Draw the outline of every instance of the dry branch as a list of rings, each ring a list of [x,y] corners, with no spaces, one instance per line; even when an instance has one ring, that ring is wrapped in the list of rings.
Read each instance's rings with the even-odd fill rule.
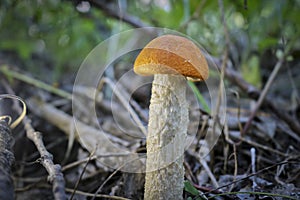
[[[254,86],[244,80],[240,74],[231,67],[227,66],[225,72],[225,76],[235,85],[236,85],[251,98],[256,100],[257,99],[261,96],[261,91]],[[279,118],[285,122],[290,128],[292,130],[299,134],[300,134],[300,124],[298,120],[294,118],[285,111],[284,111],[274,104],[272,100],[267,95],[264,100],[262,105],[263,105],[268,108]],[[209,62],[217,65],[218,70],[221,70],[221,66],[222,60],[217,58],[213,58],[207,55],[207,59]],[[227,65],[231,65],[228,62]]]
[[[129,151],[122,145],[128,143],[127,141],[120,139],[109,134],[101,130],[95,128],[77,120],[76,125],[74,123],[74,118],[60,110],[51,105],[36,99],[28,99],[28,105],[31,111],[38,116],[43,118],[61,130],[66,134],[70,134],[72,126],[76,126],[76,138],[81,144],[85,148],[91,152],[96,149],[95,156],[99,155],[101,158],[98,158],[98,164],[104,167],[118,168],[121,165],[127,164],[124,168],[125,171],[135,169],[141,169],[141,171],[145,164],[139,161],[138,155],[133,152]],[[115,156],[107,157],[101,157],[101,156],[106,154],[110,155],[115,153],[128,153],[123,156],[113,157]]]
[[[31,121],[29,118],[25,117],[23,121],[25,128],[27,136],[31,141],[33,141],[40,154],[41,158],[40,157],[39,161],[44,167],[47,171],[49,175],[48,176],[48,181],[52,184],[52,188],[53,194],[55,199],[59,200],[66,199],[65,188],[65,181],[63,175],[61,171],[61,166],[58,164],[54,164],[53,162],[53,158],[52,154],[48,152],[43,142],[42,138],[42,134],[39,132],[35,131],[31,125]]]
[[[125,22],[131,25],[136,28],[144,27],[148,26],[147,25],[140,21],[137,17],[133,16],[130,15],[126,13],[116,12],[116,9],[114,9],[108,6],[106,2],[102,1],[92,0],[87,1],[93,6],[94,6],[102,10],[105,14],[114,18]]]
[[[284,58],[280,59],[279,60],[275,66],[273,71],[268,80],[265,86],[261,92],[261,94],[260,94],[254,109],[251,113],[249,119],[245,125],[242,133],[246,133],[252,122],[256,114],[256,113],[260,107],[266,96],[279,70],[283,64],[284,62]]]

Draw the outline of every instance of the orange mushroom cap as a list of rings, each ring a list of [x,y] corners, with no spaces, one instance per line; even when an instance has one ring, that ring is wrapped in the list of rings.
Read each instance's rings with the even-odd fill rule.
[[[206,80],[208,77],[208,66],[205,58],[198,47],[190,40],[184,37],[172,35],[164,35],[154,39],[148,43],[140,53],[136,59],[134,65],[134,72],[137,74],[147,76],[157,74],[180,74],[184,76],[199,80]]]

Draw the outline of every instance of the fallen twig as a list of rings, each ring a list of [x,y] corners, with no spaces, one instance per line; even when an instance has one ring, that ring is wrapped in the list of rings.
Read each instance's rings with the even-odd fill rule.
[[[248,175],[247,176],[236,180],[222,186],[220,186],[220,187],[209,191],[203,194],[205,194],[206,195],[210,193],[212,193],[216,191],[218,191],[222,188],[224,188],[236,183],[242,181],[249,179],[249,178],[257,175],[262,173],[263,172],[264,172],[271,169],[272,168],[282,165],[287,164],[292,162],[293,161],[289,161],[285,160],[285,161],[280,162],[264,168],[260,170],[255,173],[252,173]]]
[[[78,188],[79,184],[82,179],[84,172],[85,172],[88,165],[91,160],[92,157],[95,152],[94,150],[93,152],[91,152],[89,156],[87,161],[86,162],[82,171],[75,185],[74,189],[70,198],[70,200],[73,200],[73,198]]]
[[[81,122],[76,119],[76,133],[75,138],[79,141],[82,146],[91,152],[95,149],[96,145],[98,147],[95,153],[96,156],[105,154],[120,153],[128,152],[128,156],[108,157],[98,157],[97,162],[101,165],[108,166],[114,168],[118,168],[119,165],[125,162],[129,159],[132,160],[138,156],[135,152],[130,152],[123,146],[128,146],[129,142],[116,137],[101,130],[99,130],[82,122]],[[57,127],[61,130],[68,135],[70,134],[70,129],[74,124],[74,118],[60,110],[51,105],[33,98],[27,101],[28,106],[32,112],[41,117],[45,119],[49,122]],[[132,165],[139,166],[143,169],[144,164],[138,160],[133,163],[128,163],[126,170],[130,170],[132,167]]]
[[[279,59],[272,72],[266,84],[263,89],[255,106],[255,107],[251,113],[251,114],[248,120],[243,129],[242,134],[245,134],[250,126],[252,122],[252,121],[256,115],[257,112],[265,98],[279,70],[283,64],[284,62],[284,57],[280,58],[282,59]]]
[[[118,98],[121,102],[121,103],[127,110],[130,114],[130,115],[133,119],[141,131],[144,135],[145,136],[147,135],[147,131],[138,115],[137,114],[132,108],[127,99],[129,99],[129,97],[126,97],[127,94],[122,93],[121,90],[124,90],[119,83],[118,85],[117,85],[113,83],[113,81],[108,78],[105,78],[101,79],[101,85],[100,83],[99,89],[101,89],[104,83],[108,84],[111,89],[113,89],[114,93]]]
[[[238,139],[243,142],[247,143],[258,148],[266,150],[284,157],[287,157],[288,155],[277,150],[269,147],[265,145],[261,144],[260,144],[245,137],[241,137],[240,135],[232,134],[234,133],[233,131],[229,131],[229,136],[233,138]]]
[[[45,90],[62,97],[70,100],[72,99],[72,95],[67,92],[64,91],[56,88],[41,81],[30,77],[15,71],[8,68],[10,67],[7,66],[0,66],[0,72],[9,77],[12,77],[22,81],[26,83],[37,87]]]
[[[116,200],[130,200],[130,199],[122,197],[109,195],[101,194],[97,194],[96,197],[99,198],[113,199]],[[74,193],[83,195],[85,196],[90,197],[96,196],[95,195],[91,193],[83,192],[78,190]],[[69,192],[73,192],[73,189],[66,188],[66,191]]]
[[[31,124],[31,120],[26,116],[24,116],[23,123],[24,127],[26,131],[27,138],[29,138],[35,145],[39,152],[41,157],[39,161],[44,167],[47,171],[49,175],[48,176],[48,180],[52,185],[52,189],[54,197],[56,200],[60,200],[67,199],[65,192],[65,181],[63,175],[61,171],[61,166],[58,164],[54,164],[53,162],[53,158],[52,154],[47,151],[43,142],[42,138],[42,134],[39,132],[35,131]],[[19,113],[23,113],[22,109],[16,101],[13,102],[13,108]],[[14,93],[12,89],[7,85],[9,84],[4,84],[5,87],[10,93]]]
[[[103,154],[93,155],[90,157],[84,159],[78,160],[62,167],[62,171],[66,171],[67,170],[75,167],[81,164],[85,163],[89,161],[95,160],[102,157],[114,157],[127,156],[131,153],[126,153],[126,152],[124,153],[115,153]]]
[[[193,151],[188,151],[188,153],[198,160],[198,161],[202,166],[208,175],[212,182],[215,188],[218,188],[219,186],[219,185],[215,177],[207,164],[207,162],[201,157],[199,153],[191,152]]]

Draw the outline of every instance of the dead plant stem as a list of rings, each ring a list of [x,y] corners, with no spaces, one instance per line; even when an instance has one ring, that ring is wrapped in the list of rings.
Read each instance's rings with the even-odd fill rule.
[[[263,90],[262,91],[256,104],[255,107],[251,113],[251,114],[247,122],[244,127],[242,134],[242,135],[246,133],[250,126],[252,122],[252,121],[256,115],[257,112],[264,100],[277,74],[284,62],[284,57],[283,57],[279,59],[272,72]]]

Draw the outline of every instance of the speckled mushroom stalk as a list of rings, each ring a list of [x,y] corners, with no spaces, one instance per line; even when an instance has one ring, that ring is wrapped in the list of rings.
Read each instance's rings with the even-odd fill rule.
[[[185,94],[186,92],[186,82],[185,77],[173,75],[160,75],[154,75],[152,87],[152,93],[149,111],[149,120],[147,140],[147,155],[146,170],[145,195],[144,199],[177,199],[182,196],[183,181],[184,175],[183,161],[184,143],[186,136],[188,120],[188,107]]]
[[[146,177],[144,198],[145,200],[170,199],[182,199],[184,174],[183,160],[184,158],[184,150],[187,133],[188,121],[188,104],[186,98],[186,77],[189,77],[200,80],[205,80],[208,76],[208,69],[206,61],[201,52],[196,45],[189,40],[183,37],[172,35],[165,35],[152,40],[141,52],[136,59],[134,66],[135,73],[142,75],[154,75],[154,79],[152,85],[152,92],[149,111],[149,119],[147,141]]]

